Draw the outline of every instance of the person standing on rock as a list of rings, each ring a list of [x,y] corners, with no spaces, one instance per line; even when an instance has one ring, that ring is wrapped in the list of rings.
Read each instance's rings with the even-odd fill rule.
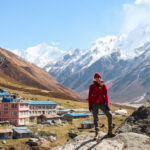
[[[113,129],[112,120],[112,116],[109,106],[109,100],[107,88],[106,84],[104,84],[103,80],[101,78],[101,74],[98,72],[96,72],[94,76],[94,79],[93,84],[90,85],[89,90],[88,100],[89,106],[89,111],[93,113],[94,122],[95,128],[95,135],[94,139],[96,140],[98,138],[99,126],[98,110],[100,109],[104,112],[107,117],[108,121],[108,135],[112,135],[112,127]]]

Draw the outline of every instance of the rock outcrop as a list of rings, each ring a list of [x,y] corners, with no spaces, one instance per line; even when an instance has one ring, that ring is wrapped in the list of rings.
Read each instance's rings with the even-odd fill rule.
[[[107,136],[101,136],[98,141],[95,141],[93,140],[94,134],[82,135],[78,136],[72,140],[70,141],[69,141],[62,146],[57,147],[50,149],[53,150],[149,150],[150,148],[150,137],[149,137],[145,135],[139,134],[131,132],[125,132],[127,133],[123,133],[119,134],[112,138],[107,138]],[[101,132],[101,135],[105,134]]]
[[[92,139],[94,138],[94,134],[91,133],[86,135],[80,135],[69,141],[61,146],[56,147],[51,149],[52,150],[150,150],[150,100],[148,100],[144,105],[140,107],[122,123],[122,124],[115,132],[116,136],[111,138],[106,135],[105,133],[101,132],[100,131],[100,136],[97,142]]]
[[[115,133],[118,134],[118,133],[129,132],[133,132],[143,134],[150,136],[150,100],[148,100],[145,104],[140,107],[135,111],[134,110],[133,114],[128,117],[116,131]]]

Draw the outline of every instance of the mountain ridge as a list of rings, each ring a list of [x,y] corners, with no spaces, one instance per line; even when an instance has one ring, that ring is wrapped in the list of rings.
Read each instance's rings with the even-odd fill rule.
[[[59,94],[57,93],[63,94],[71,98],[77,99],[81,97],[75,92],[68,88],[67,88],[59,83],[51,76],[45,71],[42,69],[30,63],[7,50],[0,48],[0,57],[2,58],[6,58],[6,62],[5,62],[7,66],[5,69],[1,70],[1,77],[5,76],[10,82],[10,79],[14,81],[19,84],[40,89],[47,90]]]
[[[148,84],[150,79],[142,74],[145,74],[143,73],[149,74],[149,70],[150,60],[149,61],[150,55],[149,56],[150,50],[150,42],[146,42],[141,46],[135,49],[136,53],[138,51],[138,55],[135,54],[135,57],[131,58],[125,59],[121,56],[121,50],[116,50],[108,55],[100,57],[99,59],[86,68],[82,68],[76,71],[77,72],[72,72],[72,66],[73,66],[77,65],[73,63],[67,63],[68,65],[69,66],[63,68],[63,64],[64,63],[59,63],[55,65],[58,67],[50,69],[49,73],[56,77],[56,79],[64,85],[73,89],[80,93],[83,96],[87,96],[89,84],[92,83],[94,73],[99,71],[102,75],[103,80],[108,84],[109,90],[109,94],[111,99],[116,102],[125,102],[127,101],[132,103],[134,101],[138,102],[137,101],[138,99],[142,99],[138,101],[139,104],[139,102],[143,103],[150,95],[148,92],[149,88]],[[140,76],[140,80],[137,75],[141,72]],[[64,69],[57,69],[59,68],[58,64],[60,64],[60,68]],[[56,76],[55,72],[56,70],[57,74]],[[144,84],[148,86],[144,87]],[[146,69],[144,71],[144,68],[148,68]],[[75,63],[79,63],[78,61]],[[147,83],[146,81],[147,78]],[[132,83],[135,82],[137,83]]]

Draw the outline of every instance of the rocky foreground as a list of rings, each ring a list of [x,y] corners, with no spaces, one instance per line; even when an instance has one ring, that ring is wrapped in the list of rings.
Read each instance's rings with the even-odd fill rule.
[[[126,119],[123,123],[115,132],[116,136],[111,138],[106,135],[102,132],[100,132],[100,136],[98,140],[99,141],[93,141],[94,134],[82,135],[76,137],[72,140],[69,141],[63,145],[58,147],[53,148],[50,150],[150,150],[150,100],[148,100],[144,105],[140,107],[131,115]]]

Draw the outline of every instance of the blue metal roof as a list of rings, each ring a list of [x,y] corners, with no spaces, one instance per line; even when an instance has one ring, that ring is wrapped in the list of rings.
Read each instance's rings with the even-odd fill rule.
[[[80,124],[94,124],[94,122],[86,121],[84,121]]]
[[[69,113],[70,115],[74,117],[78,117],[83,116],[81,117],[87,116],[91,116],[91,114],[89,113]],[[63,114],[63,115],[60,116],[63,117],[67,114]]]
[[[55,105],[56,105],[56,103],[52,101],[25,101],[23,102],[28,103],[32,105],[44,105],[45,104],[46,105],[51,104],[52,106],[52,104]]]
[[[7,93],[7,90],[2,90],[1,88],[0,92],[3,93]]]
[[[74,116],[72,117],[79,116],[90,116],[92,114],[86,113],[70,113],[70,115]]]
[[[8,93],[0,93],[0,96],[8,95]]]

